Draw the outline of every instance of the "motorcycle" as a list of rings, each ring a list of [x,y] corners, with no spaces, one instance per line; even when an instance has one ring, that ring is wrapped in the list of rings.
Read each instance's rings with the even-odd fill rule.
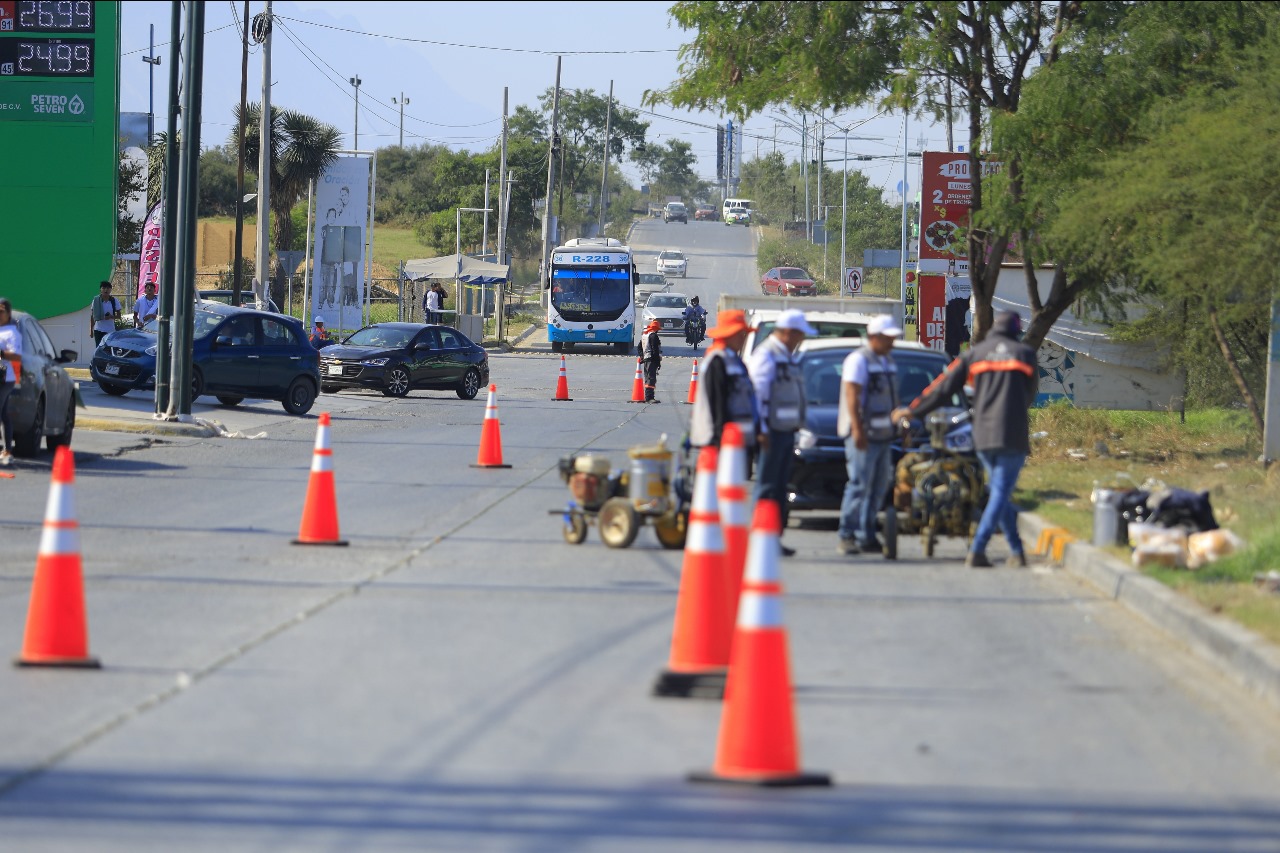
[[[706,324],[705,317],[700,316],[685,323],[685,341],[687,345],[693,346],[696,350],[705,338]]]

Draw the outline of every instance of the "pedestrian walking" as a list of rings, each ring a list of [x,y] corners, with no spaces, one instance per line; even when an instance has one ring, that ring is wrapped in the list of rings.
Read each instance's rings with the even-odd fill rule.
[[[646,327],[641,339],[641,357],[643,372],[645,402],[662,403],[656,397],[656,384],[662,356],[659,332],[660,325],[657,320],[653,320]]]
[[[838,533],[838,551],[843,554],[879,553],[883,547],[877,535],[877,516],[892,482],[892,441],[895,435],[892,412],[899,407],[896,366],[891,353],[896,339],[904,333],[890,315],[880,315],[871,319],[867,327],[867,343],[846,356],[842,366],[837,425],[837,434],[844,437],[848,480],[844,489]]]
[[[12,464],[13,433],[9,404],[10,396],[20,381],[21,357],[23,350],[23,342],[21,332],[13,318],[11,301],[6,298],[0,298],[0,360],[3,360],[3,381],[0,381],[0,434],[0,466],[8,466]]]
[[[718,313],[716,325],[705,332],[712,340],[701,366],[698,390],[694,401],[690,426],[690,443],[695,447],[719,446],[725,424],[731,422],[737,423],[742,432],[745,448],[754,452],[759,436],[759,409],[754,388],[746,366],[738,353],[750,331],[742,310],[725,310]]]
[[[99,294],[92,299],[91,306],[91,329],[95,342],[95,346],[99,345],[105,335],[115,331],[115,322],[119,317],[121,312],[120,303],[111,293],[112,286],[110,281],[101,281]]]
[[[1038,375],[1035,349],[1021,342],[1022,322],[1017,312],[1005,311],[998,313],[986,338],[960,355],[914,402],[893,412],[894,421],[921,416],[942,405],[968,383],[974,387],[973,430],[975,448],[988,479],[988,499],[965,563],[972,568],[992,567],[985,551],[997,528],[1005,534],[1011,553],[1007,563],[1012,567],[1026,567],[1025,550],[1017,529],[1017,511],[1010,502],[1021,470],[1030,451],[1029,432],[1029,409],[1036,397]]]
[[[805,337],[817,333],[799,309],[787,309],[778,316],[772,333],[751,352],[746,363],[760,406],[762,440],[756,491],[756,500],[767,499],[777,502],[781,512],[782,531],[785,532],[789,511],[787,488],[794,449],[796,432],[803,426],[805,415],[805,398],[801,372],[794,353]],[[796,551],[780,542],[782,555],[791,557]]]

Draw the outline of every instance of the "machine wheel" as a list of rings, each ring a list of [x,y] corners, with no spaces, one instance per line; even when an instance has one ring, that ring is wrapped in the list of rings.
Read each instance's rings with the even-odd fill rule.
[[[601,538],[609,548],[625,548],[630,546],[636,538],[640,524],[640,519],[628,498],[616,497],[605,501],[598,515],[598,524]]]
[[[926,525],[922,530],[922,541],[924,552],[926,558],[932,558],[934,555],[937,537],[936,530],[930,525]]]
[[[891,505],[884,510],[884,517],[882,534],[883,556],[889,560],[896,560],[898,556],[898,534],[897,513],[895,508]]]
[[[687,512],[682,512],[665,514],[654,519],[653,524],[655,535],[664,549],[673,550],[683,549],[686,541],[687,527]]]
[[[575,545],[580,544],[586,539],[588,526],[585,516],[579,512],[569,512],[564,523],[562,532],[566,543]]]
[[[392,397],[405,397],[409,392],[411,381],[407,370],[402,366],[397,366],[388,373],[383,391],[384,395]]]

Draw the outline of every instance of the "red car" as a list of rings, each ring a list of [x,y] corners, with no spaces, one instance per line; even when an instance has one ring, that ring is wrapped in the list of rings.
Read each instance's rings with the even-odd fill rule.
[[[797,296],[817,296],[817,285],[803,269],[792,267],[780,267],[771,269],[762,277],[761,286],[762,293],[766,295]]]
[[[698,206],[694,215],[695,221],[714,221],[718,220],[718,213],[716,208],[711,205],[704,204]]]

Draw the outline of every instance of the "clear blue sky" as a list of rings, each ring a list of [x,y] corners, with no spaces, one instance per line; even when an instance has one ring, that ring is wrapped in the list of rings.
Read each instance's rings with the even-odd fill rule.
[[[363,149],[398,143],[400,107],[391,101],[405,96],[404,133],[406,146],[426,142],[476,151],[488,149],[500,136],[503,86],[508,87],[511,112],[519,105],[536,106],[539,95],[554,84],[556,55],[563,56],[561,86],[607,93],[611,79],[618,102],[639,110],[644,90],[666,88],[678,75],[678,49],[694,36],[672,24],[667,3],[642,1],[610,4],[501,2],[275,2],[272,9],[278,20],[272,50],[273,103],[310,114],[340,128],[350,146],[355,114],[353,76],[359,76],[359,145]],[[230,134],[233,107],[239,102],[240,68],[239,20],[244,1],[213,0],[207,3],[202,145],[222,145]],[[122,110],[141,113],[148,110],[148,26],[155,24],[156,54],[164,58],[155,71],[156,128],[163,129],[166,123],[171,2],[122,2]],[[692,144],[703,178],[715,178],[715,126],[725,120],[722,115],[661,108],[641,112],[650,125],[649,140],[684,139]],[[887,156],[902,150],[902,116],[878,117],[870,109],[850,112],[835,119],[838,127],[859,126],[850,134],[883,139],[850,142],[850,152]],[[748,118],[744,152],[747,160],[776,146],[792,159],[799,157],[799,132],[776,120],[777,110]],[[888,197],[895,196],[903,173],[900,159],[857,164]],[[911,149],[945,147],[945,131],[913,122],[907,130]],[[260,101],[262,70],[261,46],[254,45],[249,55],[248,100]],[[827,159],[839,158],[843,142],[828,143]],[[823,192],[828,204],[839,203],[839,186]],[[265,10],[265,2],[250,2],[250,17]]]

